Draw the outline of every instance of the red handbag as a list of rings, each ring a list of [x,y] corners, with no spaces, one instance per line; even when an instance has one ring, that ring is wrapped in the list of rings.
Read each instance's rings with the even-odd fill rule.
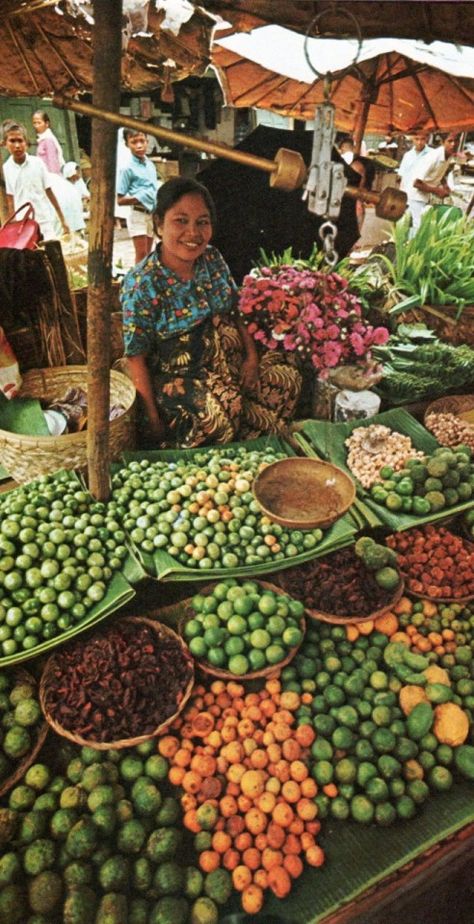
[[[34,208],[30,202],[26,202],[16,210],[14,214],[8,219],[0,229],[0,248],[27,249],[35,249],[37,244],[42,238],[40,227],[34,216],[35,216]],[[18,220],[14,219],[22,210],[26,209],[24,216]]]

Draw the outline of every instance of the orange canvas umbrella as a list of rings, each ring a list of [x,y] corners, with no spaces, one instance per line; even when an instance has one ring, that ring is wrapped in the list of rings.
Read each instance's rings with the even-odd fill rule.
[[[327,71],[331,73],[330,98],[336,109],[335,118],[338,128],[355,134],[361,129],[375,133],[394,131],[408,132],[422,127],[428,130],[466,130],[474,128],[474,52],[472,48],[459,49],[447,43],[435,42],[430,45],[407,39],[375,39],[362,42],[358,50],[356,41],[309,38],[277,26],[267,26],[250,33],[217,38],[213,47],[212,59],[220,79],[227,104],[237,107],[255,107],[306,120],[314,118],[315,107],[324,100]]]

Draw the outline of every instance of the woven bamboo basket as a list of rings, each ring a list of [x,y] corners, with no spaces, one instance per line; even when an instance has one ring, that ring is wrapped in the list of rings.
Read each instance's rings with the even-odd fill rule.
[[[137,625],[145,625],[151,628],[156,634],[157,638],[171,638],[179,643],[183,660],[187,661],[188,677],[185,687],[180,691],[176,704],[176,709],[168,718],[150,732],[133,737],[105,742],[76,734],[68,728],[62,725],[51,715],[49,686],[51,676],[61,657],[60,653],[51,656],[46,663],[40,682],[39,693],[40,702],[46,721],[56,734],[66,738],[79,746],[86,746],[99,750],[117,750],[135,746],[165,733],[184,708],[191,694],[194,684],[194,662],[183,641],[174,630],[162,623],[148,618],[131,616],[123,617],[121,621]],[[123,709],[123,704],[117,703],[117,708]]]
[[[302,643],[306,627],[305,619],[301,618],[299,623],[303,636],[301,642],[288,650],[285,658],[278,662],[257,670],[238,675],[222,668],[215,667],[208,662],[200,659],[194,658],[195,665],[201,672],[210,676],[225,680],[234,680],[238,682],[271,677],[279,674],[283,668],[289,664],[296,655]],[[187,598],[181,602],[180,606],[184,608],[184,613],[178,623],[178,631],[187,649],[184,633],[186,622],[195,616],[191,604],[192,598]],[[262,580],[258,580],[259,587],[264,590],[271,591],[276,594],[287,593],[282,588]],[[210,593],[215,585],[210,584],[199,589],[199,593],[206,595]]]
[[[349,613],[343,616],[314,609],[305,606],[305,612],[310,619],[317,621],[338,625],[347,625],[373,621],[391,611],[393,607],[397,604],[403,595],[404,591],[404,582],[401,577],[399,583],[389,601],[385,605],[363,615],[353,615]],[[284,571],[282,577],[281,584],[283,589],[285,589]]]
[[[432,413],[441,414],[452,414],[456,416],[472,410],[474,410],[474,394],[464,394],[460,395],[452,395],[444,396],[433,401],[429,404],[425,411],[424,416],[425,422],[427,416]]]
[[[0,781],[0,797],[4,795],[19,782],[22,780],[26,772],[36,759],[46,739],[49,729],[46,721],[41,721],[33,730],[33,734],[34,738],[31,749],[19,760],[11,774],[7,777]],[[29,683],[37,687],[37,682],[25,669],[20,669],[14,672],[15,681]]]
[[[22,483],[60,469],[70,469],[85,470],[87,466],[87,435],[85,431],[57,436],[31,436],[0,430],[0,461],[15,481]],[[71,386],[87,390],[87,366],[70,366],[33,369],[25,373],[19,397],[42,399],[49,403],[62,399]],[[134,448],[135,436],[135,387],[128,377],[118,371],[110,371],[110,403],[124,406],[124,413],[110,422],[109,435],[109,452],[111,461],[119,458],[122,452]]]

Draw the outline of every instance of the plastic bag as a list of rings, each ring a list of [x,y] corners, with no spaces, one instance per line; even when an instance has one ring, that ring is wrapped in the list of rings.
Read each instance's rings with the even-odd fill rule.
[[[9,399],[17,396],[21,386],[22,380],[18,363],[15,355],[2,327],[0,327],[0,391]]]

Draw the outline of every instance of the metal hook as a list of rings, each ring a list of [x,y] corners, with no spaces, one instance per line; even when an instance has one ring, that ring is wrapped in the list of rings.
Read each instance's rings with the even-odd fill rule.
[[[350,19],[355,27],[357,42],[357,47],[355,55],[352,61],[345,70],[347,70],[357,64],[362,45],[362,35],[358,20],[354,14],[342,6],[337,5],[323,10],[312,19],[306,31],[304,43],[304,53],[306,62],[317,78],[324,79],[324,97],[326,101],[329,97],[332,78],[331,71],[324,74],[314,67],[309,55],[308,46],[308,41],[313,28],[319,21],[323,17],[329,13],[339,13]],[[324,36],[319,35],[320,38]]]

